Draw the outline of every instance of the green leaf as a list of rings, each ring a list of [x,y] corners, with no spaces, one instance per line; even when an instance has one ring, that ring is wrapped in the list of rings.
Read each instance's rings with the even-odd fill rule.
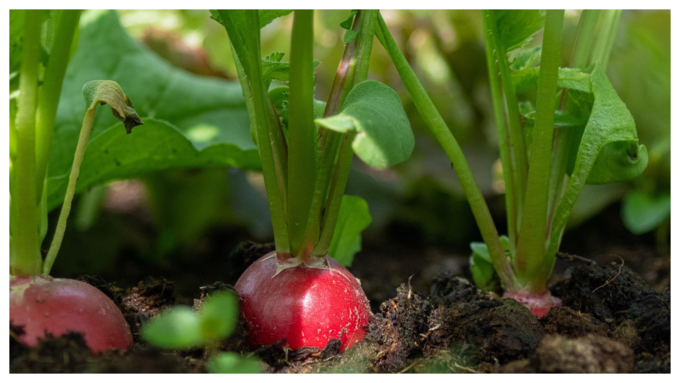
[[[125,138],[121,123],[110,114],[101,112],[97,115],[77,186],[78,193],[98,183],[135,176],[145,172],[179,167],[230,166],[259,170],[259,155],[249,133],[249,120],[239,85],[218,79],[194,75],[173,67],[131,38],[122,27],[114,11],[92,11],[83,15],[78,49],[71,61],[65,78],[55,126],[55,134],[50,153],[48,188],[48,206],[51,210],[62,202],[84,109],[80,90],[87,81],[105,79],[117,81],[134,102],[134,106],[145,125],[136,129],[133,135]]]
[[[664,221],[670,217],[671,211],[671,197],[670,193],[665,193],[652,197],[639,190],[634,190],[624,197],[622,205],[621,215],[624,224],[628,230],[637,235],[643,234],[652,231]]]
[[[260,29],[271,23],[274,19],[285,16],[293,12],[293,10],[259,10],[259,23]],[[210,10],[211,18],[224,26],[224,22],[218,10]]]
[[[589,119],[580,141],[573,172],[562,200],[559,205],[555,217],[548,254],[555,254],[558,246],[562,231],[566,224],[575,202],[587,181],[597,162],[596,177],[610,180],[634,178],[642,172],[648,161],[646,148],[638,142],[634,119],[612,86],[602,68],[596,65],[591,75],[591,79],[594,102]],[[613,156],[613,159],[607,159],[599,155]],[[616,142],[623,143],[623,145],[611,145]],[[621,155],[630,157],[628,159],[621,159]],[[601,170],[601,166],[605,167],[607,171]],[[608,150],[602,150],[609,146]]]
[[[259,10],[259,23],[260,29],[271,23],[274,19],[288,15],[294,11],[292,10]]]
[[[558,79],[557,86],[560,88],[569,89],[586,93],[591,93],[591,86],[590,75],[578,69],[572,68],[558,68]],[[539,67],[530,68],[512,71],[512,81],[515,87],[516,94],[523,93],[537,88],[538,83]]]
[[[263,80],[265,83],[265,88],[269,90],[272,80],[284,82],[288,82],[290,73],[290,63],[282,61],[284,53],[276,52],[267,56],[262,60]],[[315,59],[312,64],[315,68],[321,63]]]
[[[174,349],[186,349],[201,346],[204,342],[201,330],[201,322],[199,317],[188,307],[175,307],[172,310],[162,314],[144,326],[142,330],[142,337],[147,341],[161,348]]]
[[[399,97],[395,91],[380,82],[369,80],[360,83],[353,88],[348,95],[341,111],[338,115],[315,120],[321,127],[344,133],[355,130],[357,134],[352,143],[352,147],[359,158],[371,166],[378,168],[385,168],[404,161],[409,158],[414,148],[414,138],[409,121],[404,111]]]
[[[337,222],[331,244],[328,251],[329,255],[340,263],[345,266],[350,266],[356,253],[361,250],[361,232],[371,223],[372,219],[366,201],[360,197],[347,195],[344,195],[342,199]]]
[[[354,18],[359,10],[352,10],[346,19],[341,22],[340,25],[342,28],[347,30],[343,38],[343,43],[348,44],[358,37],[359,31],[351,30]]]
[[[500,281],[494,268],[487,246],[484,242],[471,242],[470,247],[472,251],[469,261],[469,266],[476,286],[480,289],[486,291],[495,291],[499,286]],[[506,236],[500,236],[501,243],[507,255],[510,255],[509,246],[509,238]]]
[[[492,12],[495,16],[501,41],[505,47],[507,52],[514,50],[523,46],[530,41],[533,35],[544,26],[544,16],[539,10],[496,10]]]
[[[587,179],[587,184],[599,184],[632,180],[641,174],[647,166],[648,162],[648,155],[646,147],[638,144],[638,139],[627,141],[617,141],[611,142],[604,147],[600,152]]]
[[[238,299],[234,293],[227,291],[223,291],[212,294],[204,303],[199,314],[201,331],[204,340],[219,341],[229,336],[235,328],[238,320]]]
[[[258,359],[251,357],[242,357],[235,353],[227,352],[225,353],[221,353],[211,358],[206,364],[206,368],[209,373],[236,373],[240,374],[251,373],[262,373],[262,364]]]
[[[515,71],[519,70],[526,69],[537,66],[539,64],[541,56],[541,46],[534,46],[536,47],[518,49],[515,53],[509,68]]]

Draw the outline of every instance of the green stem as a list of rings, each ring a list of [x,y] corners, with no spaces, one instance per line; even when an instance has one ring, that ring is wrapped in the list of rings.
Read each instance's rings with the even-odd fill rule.
[[[43,84],[39,93],[38,112],[36,126],[36,181],[38,189],[38,201],[41,197],[43,183],[46,174],[49,151],[54,131],[54,125],[64,77],[70,58],[72,43],[82,10],[61,10],[57,19],[53,44],[48,62],[45,71]]]
[[[307,224],[317,176],[317,135],[314,119],[313,100],[314,94],[313,39],[313,10],[295,10],[291,44],[290,78],[289,85],[289,109],[288,140],[289,149],[288,166],[288,200],[287,219],[292,255],[305,257],[311,254],[315,242],[318,237],[318,232],[307,232]]]
[[[335,229],[343,195],[345,190],[351,166],[353,155],[352,143],[356,133],[345,133],[339,144],[340,152],[335,166],[331,175],[330,187],[322,221],[322,226],[319,240],[314,249],[314,255],[319,256],[327,254]],[[340,98],[343,102],[350,90],[357,84],[367,79],[374,37],[376,29],[376,19],[379,14],[378,10],[361,10],[355,17],[355,23],[359,24],[359,32],[356,43],[355,57],[350,62],[343,84],[343,94]],[[332,152],[324,153],[322,157],[328,160],[335,159],[335,151],[338,145],[337,135],[332,140],[323,151],[332,150]]]
[[[19,88],[20,93],[16,121],[17,155],[14,171],[17,183],[16,192],[12,197],[11,202],[16,212],[14,221],[15,227],[12,231],[13,236],[14,248],[10,256],[10,274],[18,276],[30,276],[40,274],[42,266],[42,257],[40,251],[37,188],[36,179],[35,126],[38,78],[38,70],[42,16],[42,10],[25,10],[24,15],[24,38]]]
[[[514,274],[506,256],[485,200],[475,181],[474,177],[459,145],[431,100],[391,35],[382,17],[379,14],[377,34],[393,61],[420,114],[446,152],[459,179],[470,205],[483,238],[487,246],[495,268],[506,290],[512,291],[515,289]]]
[[[595,33],[601,10],[583,10],[580,21],[576,40],[571,61],[571,67],[576,68],[583,69],[587,67],[593,44],[595,41]]]
[[[249,86],[253,99],[253,115],[249,117],[255,121],[259,146],[259,150],[265,183],[265,187],[273,225],[276,250],[279,254],[290,254],[289,236],[284,207],[286,206],[287,160],[287,152],[275,112],[267,95],[262,76],[262,68],[260,52],[260,40],[259,15],[257,10],[245,10],[247,30],[245,34],[250,78],[240,79],[243,86]]]
[[[536,119],[533,134],[532,150],[526,194],[527,198],[531,198],[532,203],[526,205],[522,220],[521,232],[517,249],[515,269],[519,280],[525,282],[531,279],[534,273],[541,265],[544,260],[546,249],[548,199],[554,127],[555,96],[557,89],[557,81],[560,58],[564,10],[547,10],[546,15],[536,102]]]
[[[320,234],[323,218],[322,209],[327,201],[329,187],[334,170],[339,148],[343,135],[328,129],[319,129],[319,169],[308,220],[308,232],[314,232]],[[352,87],[356,64],[357,47],[362,38],[357,38],[345,46],[343,56],[339,64],[324,112],[324,117],[335,115],[339,110]],[[352,30],[359,31],[363,12],[359,9],[353,21]],[[322,247],[316,247],[315,255],[324,257],[328,251]]]
[[[553,220],[559,201],[563,197],[565,181],[567,177],[566,173],[569,160],[569,149],[578,138],[578,134],[582,133],[580,129],[572,128],[562,128],[557,130],[553,158],[553,167],[551,171],[551,176],[549,198],[549,207],[548,230],[551,230]],[[590,56],[592,47],[595,40],[595,32],[601,10],[584,10],[581,15],[577,35],[574,46],[570,67],[574,68],[585,69],[588,64],[588,60]],[[565,100],[564,106],[564,110],[571,113],[575,112],[575,104],[568,95],[567,91],[563,89],[563,96]]]
[[[505,121],[503,98],[499,81],[493,42],[492,37],[493,31],[490,24],[493,23],[491,11],[482,11],[485,35],[487,67],[494,110],[494,116],[499,144],[499,149],[501,160],[503,167],[503,175],[505,186],[505,198],[507,213],[507,219],[508,233],[513,249],[517,244],[518,205],[515,193],[516,192],[515,183],[516,178],[514,164],[510,156],[511,149],[508,137],[508,131]]]
[[[44,263],[42,274],[49,275],[62,243],[65,232],[73,198],[75,194],[77,181],[79,176],[80,169],[93,125],[96,111],[96,106],[87,110],[84,117],[72,165],[68,183],[54,236]]]
[[[603,21],[600,30],[601,37],[598,39],[593,52],[591,64],[599,63],[602,68],[606,69],[615,38],[622,10],[604,10]]]
[[[487,11],[486,14],[490,15],[487,20],[490,31],[491,39],[495,48],[497,62],[502,84],[502,88],[505,96],[507,115],[508,119],[509,155],[510,159],[513,163],[512,172],[515,202],[516,206],[516,219],[517,231],[521,233],[521,226],[524,204],[528,168],[527,163],[528,153],[521,124],[518,99],[515,91],[507,58],[507,50],[499,36],[498,27],[496,20],[492,19],[493,13]]]

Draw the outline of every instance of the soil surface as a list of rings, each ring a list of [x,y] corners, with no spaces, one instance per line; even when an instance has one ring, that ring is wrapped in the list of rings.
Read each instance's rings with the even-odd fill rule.
[[[553,294],[561,298],[565,306],[553,309],[539,320],[515,300],[503,299],[493,292],[480,291],[465,279],[445,271],[433,279],[428,292],[418,292],[407,282],[397,287],[395,296],[382,302],[369,322],[367,340],[344,354],[339,353],[339,342],[332,342],[323,350],[311,348],[292,351],[273,345],[254,350],[249,349],[241,327],[219,349],[257,356],[262,360],[262,371],[290,373],[331,372],[554,372],[670,372],[670,291],[654,291],[643,279],[621,263],[611,263],[603,266],[577,261],[567,271],[565,278],[553,287]],[[113,351],[93,356],[78,333],[71,333],[58,337],[47,337],[35,348],[24,347],[10,336],[10,372],[205,372],[206,351],[201,349],[180,352],[160,350],[145,343],[139,338],[139,330],[144,322],[175,303],[173,282],[159,280],[124,289],[92,277],[82,277],[109,295],[119,305],[133,332],[135,344],[128,352]],[[230,256],[235,265],[242,261],[242,268],[271,247],[245,243]],[[200,297],[193,302],[197,309],[205,297],[217,290],[232,288],[227,284],[218,282],[200,288]],[[19,334],[22,328],[10,327],[11,335]]]
[[[565,303],[539,320],[518,302],[500,298],[497,293],[480,291],[469,282],[466,251],[424,246],[404,235],[401,242],[378,237],[368,241],[350,269],[361,281],[374,313],[369,324],[366,340],[345,353],[339,353],[339,342],[332,341],[324,350],[313,348],[288,351],[277,344],[252,350],[247,344],[245,331],[241,326],[217,349],[260,358],[263,372],[286,373],[343,372],[431,373],[610,372],[670,373],[670,257],[660,253],[649,238],[620,237],[621,231],[610,228],[594,230],[590,225],[602,228],[604,223],[596,221],[566,235],[551,283],[551,292]],[[147,278],[132,287],[127,281],[144,278],[138,272],[152,265],[128,262],[115,269],[128,271],[120,285],[106,282],[100,275],[79,277],[103,291],[119,306],[131,328],[135,343],[128,352],[112,351],[93,356],[79,334],[71,333],[58,337],[47,337],[37,347],[27,348],[15,340],[21,329],[10,325],[10,372],[206,372],[207,350],[167,351],[148,345],[139,336],[141,326],[151,318],[177,304],[186,304],[198,309],[205,298],[216,290],[230,289],[247,266],[272,249],[272,245],[249,242],[234,243],[243,234],[227,235],[219,231],[208,238],[199,262],[177,260],[174,267],[155,266],[151,274],[165,277]],[[399,233],[392,233],[389,238],[399,238]]]

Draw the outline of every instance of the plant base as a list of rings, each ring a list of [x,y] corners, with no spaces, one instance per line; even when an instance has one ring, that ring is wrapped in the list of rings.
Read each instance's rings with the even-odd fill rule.
[[[540,318],[547,314],[552,307],[562,307],[562,301],[558,298],[551,295],[550,291],[546,290],[545,292],[536,294],[527,294],[523,291],[511,292],[506,292],[502,297],[513,299],[521,303],[530,310],[531,313],[537,317]]]

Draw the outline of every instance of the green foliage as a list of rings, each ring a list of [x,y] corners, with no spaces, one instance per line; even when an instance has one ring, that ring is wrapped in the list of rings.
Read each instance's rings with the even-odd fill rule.
[[[201,310],[197,313],[187,307],[176,307],[169,311],[162,314],[144,326],[141,333],[145,340],[159,347],[171,349],[187,349],[202,346],[210,345],[227,337],[234,331],[238,318],[238,311],[237,298],[232,292],[218,292],[209,297],[203,304]]]
[[[671,197],[670,193],[664,193],[654,196],[649,195],[640,190],[634,190],[625,196],[622,206],[621,215],[623,221],[626,227],[633,233],[639,235],[652,231],[664,221],[670,217],[671,211]]]
[[[470,242],[470,248],[472,251],[469,261],[469,265],[473,278],[475,284],[479,289],[487,291],[494,291],[498,289],[500,281],[493,265],[491,257],[486,244],[483,242]],[[512,254],[510,251],[510,242],[508,236],[502,236],[500,237],[502,245],[508,256]]]
[[[259,14],[259,23],[260,29],[271,23],[274,19],[285,16],[293,12],[293,10],[279,10],[274,9],[270,10],[258,10]],[[224,21],[217,10],[211,10],[211,17],[219,23],[224,25]]]
[[[258,10],[259,14],[259,23],[260,29],[271,23],[274,19],[288,15],[294,11],[292,10],[281,10],[274,9],[270,10]]]
[[[262,371],[261,363],[256,358],[248,357],[240,357],[237,353],[226,352],[225,353],[221,353],[211,358],[206,364],[206,368],[209,373],[235,373],[239,374],[252,373],[261,373]]]
[[[539,10],[502,10],[500,11],[493,11],[498,28],[498,32],[501,40],[505,48],[508,52],[521,47],[528,43],[534,34],[543,27],[545,17]]]
[[[647,151],[644,145],[639,145],[634,121],[626,106],[619,97],[601,68],[597,65],[591,75],[592,87],[594,102],[591,113],[578,147],[578,152],[573,171],[563,198],[557,210],[553,227],[549,252],[557,251],[560,235],[577,198],[593,171],[593,177],[595,181],[611,181],[632,179],[643,172],[648,160]]]
[[[321,127],[342,133],[353,131],[358,132],[351,146],[359,158],[371,166],[378,168],[385,168],[404,161],[409,158],[414,148],[415,143],[410,124],[399,98],[395,91],[380,82],[368,80],[360,83],[352,89],[347,98],[340,113],[334,116],[315,120]]]
[[[357,38],[359,34],[359,30],[352,30],[352,23],[358,11],[356,10],[352,10],[346,19],[341,22],[340,25],[342,28],[346,30],[345,34],[342,41],[346,44],[350,43]]]
[[[186,349],[200,346],[205,343],[201,332],[201,321],[199,316],[187,307],[175,307],[170,311],[162,314],[157,318],[145,325],[141,334],[145,340],[159,347],[171,349]]]
[[[227,291],[222,291],[211,294],[203,303],[198,313],[187,307],[178,306],[156,317],[142,328],[142,337],[150,343],[158,347],[169,349],[189,349],[199,347],[214,347],[216,343],[228,337],[235,329],[238,319],[238,299],[234,293]],[[242,357],[237,354],[229,352],[215,354],[207,362],[206,367],[209,373],[261,373],[260,363],[255,357]]]
[[[569,89],[581,92],[591,93],[591,88],[590,75],[578,69],[572,68],[558,68],[558,80],[557,84],[558,88]],[[535,67],[512,71],[512,79],[516,93],[523,93],[536,88],[538,84],[539,68]]]
[[[355,254],[361,250],[361,232],[368,227],[372,220],[369,210],[368,205],[364,199],[356,196],[344,195],[341,202],[337,223],[329,249],[328,254],[344,266],[351,266]]]
[[[78,193],[95,184],[115,179],[127,178],[147,172],[177,167],[232,166],[248,169],[259,169],[258,155],[249,133],[247,111],[238,85],[221,80],[193,75],[171,66],[128,36],[120,24],[115,12],[88,13],[84,18],[90,20],[82,27],[78,48],[68,69],[63,87],[51,150],[48,185],[48,206],[51,210],[63,199],[77,135],[77,123],[82,115],[82,100],[79,89],[87,81],[104,78],[116,81],[133,97],[136,109],[146,126],[135,131],[134,137],[125,137],[119,123],[112,116],[101,113],[97,116],[77,187]]]

